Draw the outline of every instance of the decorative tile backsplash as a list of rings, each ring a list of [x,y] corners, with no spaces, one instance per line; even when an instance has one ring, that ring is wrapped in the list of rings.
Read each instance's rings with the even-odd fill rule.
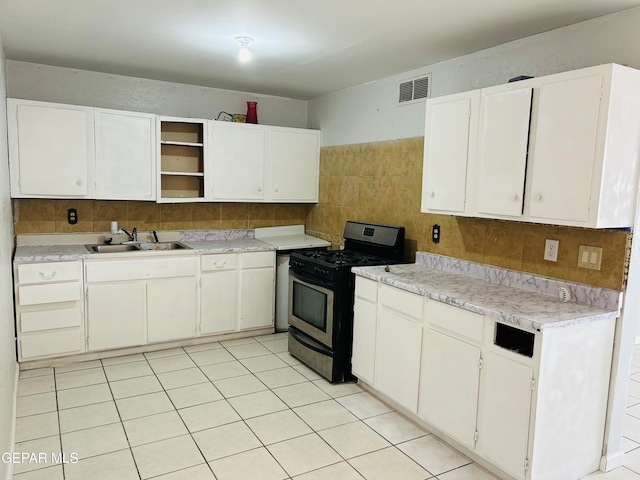
[[[319,204],[307,206],[305,225],[308,233],[332,242],[335,249],[341,245],[344,225],[348,219],[406,226],[406,261],[414,261],[416,251],[424,251],[514,270],[621,291],[624,280],[630,232],[618,230],[598,230],[508,221],[420,213],[423,149],[423,136],[382,142],[321,148]],[[603,247],[602,265],[600,272],[576,267],[579,245]],[[547,238],[559,240],[558,263],[543,260],[544,244]],[[431,228],[435,223],[441,226],[441,242],[435,245],[431,240]]]
[[[252,229],[258,227],[287,225],[304,223],[306,206],[299,204],[218,203],[190,203],[160,204],[152,202],[133,201],[16,199],[13,201],[15,233],[56,233],[101,232],[110,231],[110,221],[118,221],[120,227],[130,230],[135,226],[140,230],[207,230]],[[76,208],[78,212],[78,223],[74,225],[67,224],[67,208]]]

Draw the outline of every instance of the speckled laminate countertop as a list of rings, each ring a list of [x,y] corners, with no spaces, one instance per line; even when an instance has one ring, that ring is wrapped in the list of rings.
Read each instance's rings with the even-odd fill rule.
[[[469,277],[435,270],[416,264],[390,265],[390,272],[385,272],[385,266],[369,267],[355,267],[351,270],[357,275],[377,281],[414,293],[496,319],[523,329],[541,330],[552,327],[563,327],[587,322],[611,319],[617,317],[617,312],[572,302],[565,303],[553,296],[524,290]]]
[[[84,245],[57,245],[35,246],[17,246],[14,256],[14,262],[55,261],[67,261],[92,258],[102,258],[139,256],[193,253],[198,254],[223,253],[236,253],[260,251],[275,251],[275,247],[259,240],[251,238],[239,238],[241,239],[219,240],[185,241],[181,242],[193,250],[149,252],[101,253],[90,253]]]

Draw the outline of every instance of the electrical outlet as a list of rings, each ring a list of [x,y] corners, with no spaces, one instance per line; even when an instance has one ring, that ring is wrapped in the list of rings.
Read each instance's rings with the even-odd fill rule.
[[[68,223],[72,225],[73,225],[77,224],[78,220],[78,218],[77,209],[73,208],[69,208],[68,211]]]
[[[557,262],[558,254],[559,242],[558,240],[546,239],[545,246],[544,256],[544,260],[555,262]]]
[[[432,227],[432,242],[437,244],[440,240],[440,225],[436,224],[435,223]]]
[[[586,246],[580,245],[579,247],[577,267],[578,267],[596,270],[601,270],[602,251],[602,247],[598,247]]]

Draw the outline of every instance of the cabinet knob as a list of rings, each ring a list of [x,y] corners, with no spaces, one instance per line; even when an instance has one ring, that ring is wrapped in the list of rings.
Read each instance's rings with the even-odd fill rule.
[[[431,191],[430,196],[431,198],[435,198],[436,194],[435,191]]]
[[[534,196],[534,200],[537,201],[541,201],[542,197],[543,196],[539,193],[536,193]]]
[[[77,179],[76,184],[78,186],[82,186],[83,182],[81,179]]]
[[[258,187],[257,190],[258,192],[262,192],[262,187]]]
[[[275,192],[279,192],[279,188],[275,188]]]
[[[519,197],[518,196],[516,193],[513,193],[511,196],[511,200],[513,201],[517,201]]]

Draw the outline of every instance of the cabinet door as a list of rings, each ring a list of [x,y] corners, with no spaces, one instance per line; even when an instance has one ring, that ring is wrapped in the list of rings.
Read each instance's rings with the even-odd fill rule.
[[[319,133],[313,131],[277,130],[273,129],[271,133],[270,142],[271,183],[270,190],[271,199],[275,201],[297,201],[316,202],[318,198],[319,170]]]
[[[354,303],[353,347],[352,352],[352,371],[354,375],[368,383],[373,385],[374,377],[377,309],[376,304],[357,297],[356,296]]]
[[[465,208],[468,158],[474,159],[477,134],[477,107],[479,103],[480,91],[473,91],[427,101],[426,112],[422,197],[422,211],[464,212]]]
[[[534,110],[532,169],[529,215],[535,218],[584,221],[588,220],[598,124],[601,99],[602,75],[595,75],[576,79],[544,85],[539,89],[537,106]]]
[[[476,195],[476,208],[479,213],[492,215],[521,216],[523,212],[523,198],[525,178],[532,92],[532,87],[516,90],[483,95],[481,103],[480,130],[478,144],[476,178],[477,182]]]
[[[213,194],[213,200],[262,200],[264,195],[265,130],[257,127],[242,125],[221,125],[217,122],[211,122],[211,146]]]
[[[375,387],[383,393],[413,413],[417,412],[419,378],[422,336],[422,324],[387,309],[383,307],[379,309],[377,340],[375,356]]]
[[[96,109],[95,114],[96,158],[96,198],[101,199],[144,200],[155,200],[155,116],[147,114]]]
[[[201,278],[202,282],[201,292],[200,333],[204,334],[235,331],[237,320],[237,274],[235,269],[216,272],[203,273]]]
[[[194,337],[196,328],[196,290],[195,277],[175,277],[150,280],[147,283],[147,332],[148,342],[155,342]]]
[[[274,286],[275,278],[274,267],[260,268],[245,269],[241,270],[240,291],[240,305],[239,330],[260,327],[268,327],[273,326],[274,318],[274,311],[275,295]]]
[[[87,302],[88,340],[88,347],[90,351],[131,346],[145,344],[143,328],[146,315],[145,286],[144,282],[123,282],[121,283],[109,283],[89,284]]]
[[[528,444],[533,372],[532,368],[499,355],[488,353],[484,358],[482,373],[479,406],[477,451],[490,461],[518,478],[524,478]]]
[[[475,444],[474,434],[476,429],[481,349],[425,327],[422,357],[422,367],[420,385],[419,415],[468,447],[474,448]]]
[[[94,154],[93,109],[88,107],[21,101],[10,99],[8,103],[8,117],[12,186],[12,196],[87,197],[94,195],[94,179],[93,172]]]

